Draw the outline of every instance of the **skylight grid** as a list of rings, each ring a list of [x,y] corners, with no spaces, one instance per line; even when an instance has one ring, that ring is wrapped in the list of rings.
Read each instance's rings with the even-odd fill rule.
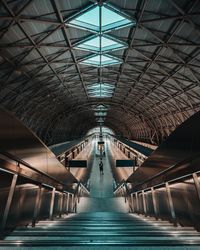
[[[96,110],[94,111],[107,111],[109,106],[107,104],[107,106],[100,104],[92,109]]]
[[[111,98],[112,96],[112,94],[111,93],[107,94],[109,93],[90,93],[92,94],[88,93],[89,97],[100,98]]]
[[[97,53],[103,52],[101,53],[103,53],[112,51],[126,48],[127,46],[127,44],[117,39],[107,35],[98,35],[96,36],[92,36],[88,38],[82,42],[79,42],[75,47],[75,48],[84,50],[91,51]]]
[[[117,58],[106,54],[107,55],[103,54],[105,55],[99,55],[91,56],[85,59],[80,62],[82,64],[89,65],[97,67],[102,67],[112,65],[123,63],[121,62],[123,61]]]
[[[98,89],[105,90],[113,90],[115,86],[111,84],[107,83],[95,83],[86,87],[88,88],[86,89],[91,90],[100,90]]]
[[[80,14],[75,15],[73,18],[69,19],[68,23],[69,25],[88,30],[95,32],[101,32],[99,31],[107,32],[113,29],[120,28],[124,27],[128,25],[132,25],[136,22],[123,13],[112,6],[105,3],[104,2],[103,6],[100,6],[96,4],[92,8],[88,8]],[[102,27],[100,27],[100,22],[102,25]],[[100,21],[100,17],[102,18]],[[101,10],[101,15],[100,13]]]
[[[111,5],[107,3],[103,3],[102,5],[96,3],[68,19],[68,25],[83,29],[96,33],[96,35],[90,37],[74,45],[74,48],[84,50],[90,51],[96,54],[85,58],[79,61],[81,64],[90,65],[97,67],[104,67],[112,65],[121,64],[123,61],[118,58],[105,54],[113,50],[123,49],[127,47],[126,43],[105,34],[106,33],[114,29],[119,29],[124,27],[128,25],[135,25],[135,20],[131,18],[127,15]]]
[[[107,114],[107,112],[97,111],[99,112],[95,112],[95,116],[99,117],[100,116],[106,116]]]

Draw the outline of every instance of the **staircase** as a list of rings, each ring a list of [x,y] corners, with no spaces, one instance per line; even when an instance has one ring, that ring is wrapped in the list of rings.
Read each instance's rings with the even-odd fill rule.
[[[114,212],[92,212],[88,213],[73,214],[68,216],[51,221],[47,220],[41,221],[34,227],[29,226],[25,227],[19,227],[5,236],[0,242],[0,246],[9,247],[10,250],[12,246],[24,247],[23,246],[31,247],[29,246],[42,247],[58,247],[81,246],[81,249],[88,246],[99,247],[108,246],[114,249],[118,246],[144,246],[146,250],[148,246],[164,246],[169,249],[173,246],[200,246],[200,233],[199,233],[188,227],[175,227],[168,222],[162,221],[157,221],[148,217],[141,217],[136,215]]]

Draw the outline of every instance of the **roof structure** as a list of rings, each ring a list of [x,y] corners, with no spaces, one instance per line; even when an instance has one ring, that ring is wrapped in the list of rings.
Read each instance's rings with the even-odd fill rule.
[[[109,0],[105,1],[85,0],[76,1],[72,0],[1,0],[0,5],[0,104],[11,111],[29,127],[44,141],[48,144],[53,144],[73,139],[86,134],[88,130],[97,126],[99,119],[116,133],[128,138],[158,144],[164,140],[175,128],[193,114],[200,110],[200,0]]]

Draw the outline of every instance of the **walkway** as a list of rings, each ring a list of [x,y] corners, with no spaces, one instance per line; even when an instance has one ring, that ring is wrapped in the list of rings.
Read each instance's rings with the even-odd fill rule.
[[[128,206],[124,203],[124,199],[120,197],[116,198],[113,194],[113,176],[111,170],[110,162],[108,158],[108,154],[110,153],[108,146],[108,142],[106,140],[105,143],[105,149],[106,155],[102,160],[104,168],[104,175],[100,175],[99,168],[99,160],[100,162],[98,155],[97,142],[96,140],[94,144],[95,150],[93,151],[94,157],[94,158],[91,175],[90,178],[90,197],[88,198],[85,197],[81,198],[81,202],[78,207],[78,213],[95,212],[119,212],[128,213]]]

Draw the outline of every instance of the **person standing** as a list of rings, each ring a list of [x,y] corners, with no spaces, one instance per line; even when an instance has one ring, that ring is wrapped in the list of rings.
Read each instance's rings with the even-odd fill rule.
[[[103,175],[104,174],[103,171],[103,163],[104,162],[100,161],[99,166],[100,174]]]

